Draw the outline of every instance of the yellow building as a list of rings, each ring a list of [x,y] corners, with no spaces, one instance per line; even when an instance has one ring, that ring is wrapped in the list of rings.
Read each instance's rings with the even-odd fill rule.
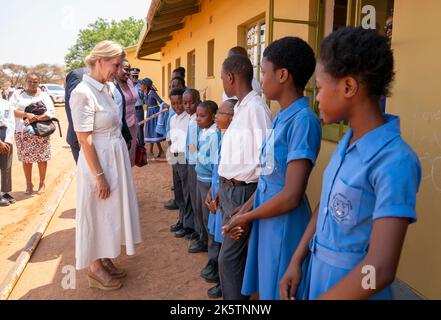
[[[225,0],[153,0],[148,12],[147,21],[136,50],[136,58],[140,58],[159,53],[161,75],[159,89],[161,96],[166,97],[171,71],[177,66],[184,66],[187,70],[186,79],[188,86],[201,90],[206,88],[206,98],[220,102],[223,89],[220,77],[220,68],[229,48],[239,45],[246,48],[255,68],[255,78],[260,78],[260,61],[263,50],[272,40],[289,35],[299,36],[309,42],[317,53],[320,40],[340,26],[367,24],[382,30],[389,12],[394,11],[394,22],[392,46],[394,50],[397,74],[392,97],[387,102],[387,112],[401,116],[402,132],[405,139],[418,152],[423,168],[423,179],[417,200],[418,223],[410,226],[402,254],[397,277],[424,298],[441,299],[441,213],[441,106],[437,97],[439,83],[438,76],[441,72],[441,43],[432,40],[439,39],[437,28],[432,27],[441,9],[441,2],[437,0],[426,0],[422,2],[407,0],[248,0],[241,1]],[[312,205],[319,200],[322,173],[338,141],[349,127],[345,123],[323,127],[323,139],[319,160],[311,176],[307,192]],[[314,108],[319,108],[314,100],[314,85],[312,80],[307,93],[313,100]],[[277,105],[271,104],[272,111],[277,111]]]
[[[162,78],[160,64],[160,53],[155,53],[148,56],[138,58],[136,55],[136,45],[131,47],[125,48],[126,57],[130,64],[132,68],[139,68],[140,72],[139,79],[142,79],[146,77],[150,78],[153,82],[156,87],[158,88],[161,83]]]

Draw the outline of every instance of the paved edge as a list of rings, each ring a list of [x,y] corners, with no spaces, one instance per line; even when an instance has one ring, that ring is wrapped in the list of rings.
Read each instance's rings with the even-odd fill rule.
[[[44,213],[44,216],[36,231],[30,238],[17,259],[14,265],[9,272],[7,276],[0,286],[0,300],[7,300],[26,267],[31,257],[35,251],[48,226],[52,219],[75,175],[75,171],[71,171],[65,175],[65,177],[59,187],[54,202],[48,206]]]

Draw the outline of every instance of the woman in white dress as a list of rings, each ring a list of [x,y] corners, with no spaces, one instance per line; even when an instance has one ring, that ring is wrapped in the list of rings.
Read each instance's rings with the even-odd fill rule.
[[[121,251],[121,245],[125,245],[127,255],[133,255],[135,251],[135,244],[141,242],[141,235],[136,192],[131,169],[129,155],[126,144],[121,134],[122,120],[122,111],[113,101],[108,82],[113,78],[126,54],[120,45],[110,41],[104,41],[97,44],[85,61],[90,70],[89,74],[84,75],[83,80],[71,94],[70,102],[74,127],[81,147],[77,168],[76,250],[76,266],[78,270],[88,267],[89,286],[107,290],[119,289],[122,285],[121,279],[126,275],[124,270],[116,267],[111,259],[118,257]]]
[[[48,161],[51,159],[51,153],[50,136],[43,137],[35,135],[31,130],[30,124],[34,122],[48,120],[55,117],[55,112],[54,105],[48,93],[41,90],[40,86],[40,79],[38,75],[34,73],[29,73],[26,78],[26,89],[16,91],[11,98],[10,102],[14,109],[16,124],[15,138],[17,149],[18,160],[22,163],[27,185],[25,193],[29,195],[33,194],[32,171],[33,163],[37,163],[39,171],[39,175],[40,181],[37,193],[41,194],[45,192],[45,181]],[[37,115],[25,112],[26,107],[37,102],[43,102],[47,109],[44,115]]]

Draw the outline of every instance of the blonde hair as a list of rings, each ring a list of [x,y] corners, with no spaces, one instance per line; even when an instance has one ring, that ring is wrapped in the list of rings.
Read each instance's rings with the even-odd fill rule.
[[[95,66],[96,62],[99,58],[103,58],[108,60],[119,57],[124,58],[126,57],[126,54],[122,47],[119,44],[109,40],[105,40],[100,42],[94,47],[90,53],[85,59],[85,63],[91,70]]]

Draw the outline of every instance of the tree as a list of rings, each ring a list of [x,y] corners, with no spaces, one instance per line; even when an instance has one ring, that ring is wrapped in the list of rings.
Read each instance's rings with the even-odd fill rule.
[[[35,73],[39,76],[41,84],[42,83],[56,83],[60,84],[64,83],[65,74],[64,70],[64,66],[57,65],[41,64],[40,64],[31,68],[30,67],[30,71]]]
[[[11,63],[7,63],[2,65],[0,71],[1,69],[1,80],[2,84],[0,85],[4,86],[7,82],[10,86],[16,87],[18,85],[22,84],[26,75],[27,74],[29,69],[25,66],[20,65]]]
[[[65,76],[64,67],[59,65],[41,64],[31,67],[15,64],[9,63],[7,64],[0,65],[0,88],[5,88],[10,86],[15,87],[21,85],[23,86],[26,75],[31,72],[35,73],[39,76],[41,83],[52,83],[63,84]]]
[[[134,19],[132,16],[128,19],[125,19],[118,22],[113,20],[110,22],[104,19],[100,18],[93,23],[89,24],[87,28],[80,30],[75,44],[69,48],[65,58],[67,72],[80,67],[84,67],[84,59],[98,42],[105,40],[111,40],[116,42],[125,47],[133,46],[137,43],[140,33],[143,27],[143,21]]]

